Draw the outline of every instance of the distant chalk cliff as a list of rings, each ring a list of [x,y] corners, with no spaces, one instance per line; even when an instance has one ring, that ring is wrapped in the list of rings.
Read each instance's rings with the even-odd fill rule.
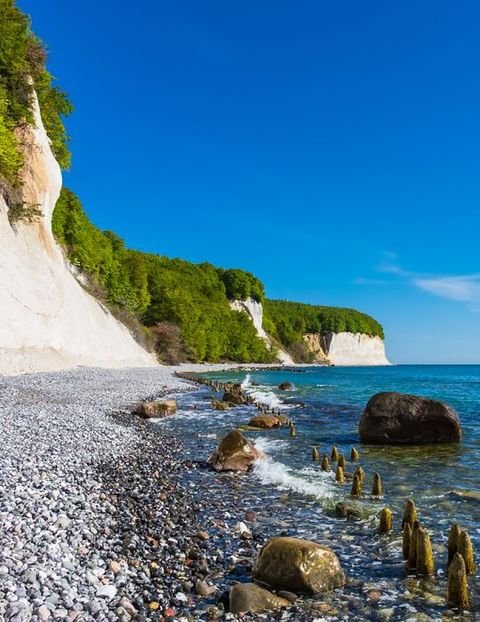
[[[322,335],[315,333],[309,333],[305,335],[304,339],[309,349],[315,356],[315,360],[319,362],[341,366],[362,366],[391,365],[386,356],[384,341],[380,337],[357,333],[342,332],[338,333],[329,333]]]
[[[313,333],[305,333],[304,341],[315,363],[340,366],[364,366],[391,365],[386,356],[384,341],[380,337],[359,333],[342,332],[336,333],[330,332],[325,334]],[[230,302],[231,309],[245,312],[250,318],[256,328],[258,335],[273,347],[273,341],[263,328],[263,305],[251,298],[242,301],[238,300]],[[281,363],[288,364],[294,364],[293,358],[286,351],[278,349],[278,358]]]

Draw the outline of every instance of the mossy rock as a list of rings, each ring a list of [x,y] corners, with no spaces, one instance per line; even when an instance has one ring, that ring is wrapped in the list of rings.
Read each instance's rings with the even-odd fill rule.
[[[253,583],[247,583],[245,584],[236,584],[230,589],[229,598],[229,609],[231,613],[238,614],[250,612],[251,613],[278,609],[289,606],[291,604],[288,600],[284,599]]]
[[[154,401],[145,402],[141,404],[135,409],[135,413],[145,418],[161,418],[175,414],[177,410],[177,404],[176,400],[152,400]]]
[[[345,582],[345,576],[336,554],[329,548],[311,541],[289,537],[276,537],[268,541],[260,551],[253,570],[253,579],[274,589],[287,590],[296,593],[314,594],[343,586]]]
[[[342,502],[338,502],[335,506],[334,511],[336,517],[338,518],[355,519],[359,520],[363,519],[368,518],[369,512],[358,504]]]
[[[221,442],[218,447],[209,458],[208,462],[216,471],[247,471],[252,465],[255,460],[263,456],[263,455],[250,440],[245,437],[239,430],[235,429],[228,434]]]
[[[272,415],[260,415],[253,417],[250,421],[248,425],[256,428],[269,429],[281,426],[280,425],[280,420],[276,416]]]
[[[242,405],[246,403],[246,399],[241,395],[237,393],[229,391],[225,391],[222,398],[222,401],[227,402],[233,405]]]

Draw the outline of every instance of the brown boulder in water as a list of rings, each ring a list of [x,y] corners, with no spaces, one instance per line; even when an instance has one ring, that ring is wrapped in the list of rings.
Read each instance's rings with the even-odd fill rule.
[[[345,585],[345,576],[337,556],[331,549],[311,541],[289,537],[276,537],[268,541],[261,550],[255,564],[253,571],[253,579],[259,582],[268,585],[274,589],[287,590],[296,593],[303,593],[314,594]]]
[[[253,417],[250,421],[248,425],[252,427],[262,428],[265,429],[269,429],[280,426],[280,420],[276,416],[270,415],[260,415]]]
[[[283,382],[277,387],[281,390],[289,391],[293,389],[293,385],[289,382]]]
[[[243,436],[239,430],[233,430],[222,440],[218,447],[209,458],[208,462],[216,471],[247,471],[252,465],[255,460],[262,457],[263,455],[250,440]]]
[[[290,606],[290,602],[253,583],[239,584],[232,585],[229,596],[229,609],[231,613],[235,614],[264,611],[278,609],[284,607]]]
[[[369,401],[359,423],[359,432],[362,441],[367,443],[384,444],[417,444],[456,443],[460,442],[462,433],[459,419],[455,411],[447,405],[439,401],[411,395],[392,392],[382,392],[373,396]]]
[[[135,413],[145,418],[161,418],[175,414],[177,410],[177,405],[176,400],[155,400],[153,401],[145,402],[141,404],[136,408]]]
[[[246,399],[240,394],[235,392],[227,391],[223,394],[222,400],[223,402],[227,402],[231,404],[238,405],[242,405],[246,403]]]

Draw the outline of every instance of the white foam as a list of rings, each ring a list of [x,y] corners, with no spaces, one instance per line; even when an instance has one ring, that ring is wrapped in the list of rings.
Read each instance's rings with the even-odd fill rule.
[[[309,467],[299,470],[291,469],[284,464],[276,461],[268,454],[274,449],[278,449],[283,445],[287,445],[286,441],[260,438],[256,440],[256,446],[264,453],[265,457],[261,460],[257,460],[254,464],[253,473],[262,483],[276,486],[279,490],[288,490],[306,495],[321,500],[330,498],[334,495],[333,486],[333,477],[332,473],[325,473],[320,470]]]
[[[254,463],[253,473],[257,476],[260,481],[265,484],[275,485],[280,490],[288,490],[323,500],[333,496],[333,491],[331,488],[333,481],[331,475],[325,474],[319,470],[316,472],[315,477],[308,477],[296,475],[294,470],[290,470],[287,466],[282,463],[274,461],[266,455],[264,459],[258,460]]]
[[[248,373],[243,381],[242,380],[241,386],[244,390],[250,387],[251,385],[251,375],[252,374]]]
[[[263,390],[260,388],[255,388],[255,390],[247,391],[249,395],[253,397],[258,403],[267,405],[270,408],[287,408],[292,406],[284,403],[273,391],[269,390]]]

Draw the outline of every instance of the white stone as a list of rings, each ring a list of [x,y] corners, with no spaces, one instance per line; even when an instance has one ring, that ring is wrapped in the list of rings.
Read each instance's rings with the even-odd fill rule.
[[[248,528],[244,522],[238,522],[235,527],[235,532],[238,533],[250,532]]]
[[[114,585],[110,584],[106,584],[108,585],[103,585],[99,587],[96,593],[97,597],[104,597],[110,599],[114,598],[117,592],[117,588]]]
[[[43,605],[38,608],[37,612],[37,616],[38,616],[40,620],[44,622],[50,618],[51,613],[47,606]]]

